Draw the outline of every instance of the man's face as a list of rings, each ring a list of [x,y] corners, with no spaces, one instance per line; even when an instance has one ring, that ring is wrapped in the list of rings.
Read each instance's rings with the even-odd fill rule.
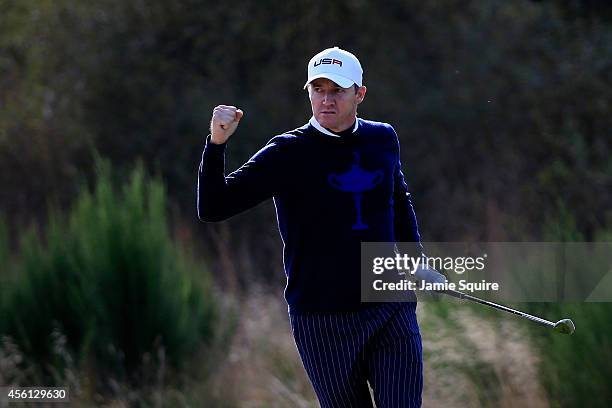
[[[349,88],[343,88],[331,80],[324,78],[320,78],[311,82],[308,86],[308,91],[313,114],[315,118],[323,127],[336,132],[342,131],[350,127],[354,122],[358,105],[362,102],[365,96],[366,90],[365,86],[359,87],[356,93],[354,85]]]

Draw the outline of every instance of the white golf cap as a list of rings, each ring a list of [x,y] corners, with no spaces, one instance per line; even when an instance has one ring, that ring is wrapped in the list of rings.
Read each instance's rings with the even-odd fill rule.
[[[344,88],[348,88],[355,84],[362,87],[362,80],[363,70],[359,61],[354,54],[336,47],[332,47],[324,50],[312,57],[308,64],[308,78],[304,86],[305,89],[309,83],[318,78],[326,78],[334,82]]]

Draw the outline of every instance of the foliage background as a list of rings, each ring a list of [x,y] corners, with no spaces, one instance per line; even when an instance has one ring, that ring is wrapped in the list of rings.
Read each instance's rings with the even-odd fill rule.
[[[336,45],[352,51],[362,59],[368,93],[359,115],[392,123],[401,137],[403,166],[413,194],[423,236],[430,241],[490,240],[548,240],[547,231],[559,229],[558,240],[595,240],[612,230],[612,6],[595,0],[517,1],[488,0],[398,1],[294,1],[250,0],[231,5],[203,0],[81,0],[0,0],[0,210],[4,215],[6,245],[0,245],[1,266],[0,279],[7,279],[9,258],[19,258],[22,233],[34,225],[41,235],[50,227],[49,208],[67,215],[84,188],[96,186],[96,158],[99,154],[112,164],[117,186],[127,183],[136,162],[141,161],[147,174],[157,175],[167,191],[166,213],[171,239],[192,250],[194,262],[205,262],[221,291],[240,295],[258,281],[279,295],[284,278],[272,204],[268,203],[219,225],[197,224],[195,209],[196,171],[212,108],[219,103],[237,104],[247,113],[229,148],[228,168],[236,168],[272,136],[305,123],[310,116],[307,98],[302,89],[308,58],[320,49]],[[553,383],[548,389],[552,400],[575,402],[559,395]],[[610,351],[610,336],[604,336],[593,344]],[[602,376],[612,368],[605,364],[590,375]],[[580,389],[578,399],[593,390]]]

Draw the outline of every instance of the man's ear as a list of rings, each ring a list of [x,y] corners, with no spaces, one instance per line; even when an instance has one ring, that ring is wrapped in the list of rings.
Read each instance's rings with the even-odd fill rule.
[[[358,90],[357,95],[357,102],[358,104],[362,102],[364,100],[367,89],[365,86],[361,86]]]

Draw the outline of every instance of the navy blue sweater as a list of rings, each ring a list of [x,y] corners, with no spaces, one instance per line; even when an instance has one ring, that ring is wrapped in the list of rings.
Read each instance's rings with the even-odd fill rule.
[[[400,163],[398,138],[393,128],[388,124],[358,119],[358,129],[354,132],[342,132],[339,137],[323,134],[310,124],[273,138],[245,164],[225,177],[224,153],[227,146],[206,142],[199,169],[197,198],[198,216],[203,221],[220,221],[233,216],[269,198],[274,198],[279,229],[284,245],[284,264],[287,281],[285,296],[291,314],[355,311],[369,306],[360,302],[360,262],[361,242],[421,242],[417,222]]]

